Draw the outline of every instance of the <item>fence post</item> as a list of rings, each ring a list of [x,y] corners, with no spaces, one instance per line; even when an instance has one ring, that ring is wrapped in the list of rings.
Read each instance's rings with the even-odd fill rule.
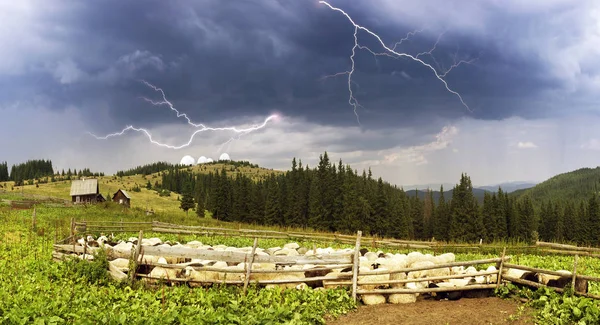
[[[134,281],[136,276],[137,268],[138,264],[138,260],[141,250],[143,235],[143,230],[139,231],[138,241],[136,245],[131,268],[129,272],[130,278],[132,285]]]
[[[577,253],[574,257],[574,263],[572,279],[571,288],[574,294],[575,290],[576,275],[577,269],[578,256]]]
[[[34,206],[32,218],[32,228],[35,233],[36,230],[36,210],[35,206]]]
[[[74,218],[71,218],[70,229],[70,234],[71,240],[74,246],[75,240],[75,225]]]
[[[501,281],[502,274],[504,261],[505,257],[506,247],[504,247],[503,250],[501,257],[497,280],[496,289],[498,289],[500,285]]]
[[[357,231],[357,236],[355,249],[353,259],[353,264],[352,293],[352,297],[355,303],[356,303],[357,299],[357,281],[359,269],[360,244],[362,232],[361,231]]]
[[[244,280],[243,294],[245,295],[246,293],[248,284],[250,279],[252,266],[254,261],[255,255],[256,250],[258,242],[258,237],[255,237],[251,253],[251,258],[249,263],[245,263],[246,269],[247,267],[246,273],[246,277]]]

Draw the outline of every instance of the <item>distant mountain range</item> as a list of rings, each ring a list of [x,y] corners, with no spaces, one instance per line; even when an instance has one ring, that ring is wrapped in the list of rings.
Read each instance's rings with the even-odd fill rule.
[[[526,189],[534,187],[537,184],[533,182],[516,181],[512,182],[507,182],[493,185],[479,186],[474,186],[475,189],[480,189],[486,191],[493,192],[497,192],[499,186],[505,192],[509,193],[518,190]],[[414,190],[416,189],[426,191],[428,188],[435,191],[439,191],[441,185],[443,184],[445,192],[452,189],[456,184],[446,183],[441,184],[439,183],[432,183],[434,184],[410,185],[406,186],[402,186],[405,191]]]
[[[444,196],[447,202],[452,196],[452,190],[456,184],[445,183],[443,184],[437,184],[411,185],[402,187],[410,197],[414,197],[416,194],[421,199],[425,198],[428,188],[432,190],[433,198],[436,203],[438,202],[440,195],[439,189],[441,185],[444,185]],[[480,204],[483,202],[484,194],[488,192],[492,193],[497,192],[499,187],[505,192],[509,193],[515,191],[528,189],[533,187],[537,184],[530,182],[521,182],[517,181],[515,182],[508,182],[495,185],[479,186],[473,188],[473,194]]]

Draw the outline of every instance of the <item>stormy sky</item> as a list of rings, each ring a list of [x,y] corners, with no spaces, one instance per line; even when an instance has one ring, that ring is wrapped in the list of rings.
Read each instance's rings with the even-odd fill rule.
[[[600,158],[600,109],[600,2],[591,0],[483,0],[478,2],[457,0],[384,0],[328,1],[353,19],[315,0],[149,1],[24,1],[0,2],[0,160],[12,164],[31,159],[52,159],[56,168],[88,168],[109,173],[160,160],[176,163],[185,155],[217,158],[225,151],[235,160],[248,160],[268,168],[288,169],[294,156],[313,167],[325,150],[335,162],[340,158],[360,171],[370,167],[374,175],[397,185],[457,182],[464,171],[477,186],[510,181],[541,181],[554,175],[582,167],[596,167]],[[143,83],[142,79],[162,89],[175,108],[193,121],[209,127],[246,129],[262,123],[270,114],[278,115],[255,132],[207,131],[196,133],[190,145],[176,150],[152,144],[144,133],[128,131],[121,136],[98,140],[87,132],[100,136],[118,132],[130,125],[150,131],[154,141],[173,146],[185,144],[197,129],[166,105],[154,106],[143,98],[161,102],[161,94]],[[348,76],[354,47],[354,68],[350,84],[354,100],[350,100]],[[353,22],[367,29],[359,29],[356,35]],[[351,102],[359,105],[356,116]]]

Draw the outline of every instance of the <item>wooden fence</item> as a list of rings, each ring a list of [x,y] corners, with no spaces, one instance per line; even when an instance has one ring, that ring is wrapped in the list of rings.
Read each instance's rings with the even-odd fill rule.
[[[356,236],[333,234],[310,235],[301,233],[266,230],[242,229],[177,225],[155,221],[151,222],[77,222],[71,221],[71,236],[55,245],[54,258],[59,259],[68,253],[83,254],[91,254],[98,249],[75,245],[75,239],[82,234],[105,232],[140,232],[134,252],[120,252],[108,248],[110,258],[131,258],[133,253],[134,262],[128,276],[124,273],[111,267],[110,272],[116,278],[160,280],[137,272],[139,267],[159,267],[182,270],[190,266],[197,271],[210,271],[233,275],[234,279],[212,280],[207,282],[243,285],[245,289],[249,283],[256,283],[260,285],[292,283],[307,283],[326,280],[329,286],[351,286],[353,299],[356,301],[358,295],[381,294],[408,294],[468,290],[492,289],[497,288],[504,282],[509,282],[537,287],[545,286],[540,283],[506,276],[507,269],[516,269],[550,275],[564,276],[564,273],[508,263],[510,256],[506,256],[506,247],[499,258],[448,263],[424,267],[418,267],[390,270],[359,272],[359,260],[361,243],[396,247],[432,249],[436,247],[435,241],[423,246],[424,242],[378,239],[374,237],[363,237],[359,230]],[[141,245],[144,231],[179,234],[218,235],[255,238],[251,252],[205,250],[186,247],[148,246]],[[254,254],[259,238],[304,239],[329,240],[355,244],[353,252],[304,256],[266,256]],[[338,273],[334,276],[320,276],[273,280],[251,280],[252,274],[269,273],[279,274],[303,272],[307,270],[292,269],[284,270],[260,270],[252,269],[252,263],[271,263],[281,266],[312,264],[321,266],[318,270],[342,269],[351,267],[352,274]],[[360,276],[405,273],[454,267],[480,265],[496,263],[496,271],[479,272],[475,274],[460,274],[412,279],[385,280],[376,282],[359,280]],[[575,255],[571,285],[574,289],[577,278],[588,281],[600,281],[599,277],[586,276],[577,274],[577,259],[578,255],[600,257],[600,248],[581,247],[542,242],[537,242],[534,247],[542,252]],[[416,282],[437,281],[486,275],[498,277],[496,283],[480,284],[461,287],[424,288],[418,289],[394,288],[394,285]],[[147,262],[143,259],[143,255],[161,256],[167,258],[180,258],[222,261],[232,263],[244,263],[245,269],[226,269],[186,264],[187,263],[166,265]],[[171,278],[166,282],[191,283],[199,282],[185,278]],[[364,285],[392,286],[388,289],[360,289]],[[574,291],[576,295],[600,299],[600,296]],[[563,288],[551,288],[556,291],[564,292]]]
[[[82,221],[78,222],[72,221],[73,229],[72,235],[79,234],[92,234],[118,232],[131,232],[136,233],[140,230],[162,233],[204,235],[212,236],[216,235],[242,237],[265,239],[285,239],[296,240],[300,239],[311,240],[321,240],[336,241],[342,243],[351,244],[355,243],[356,237],[351,235],[330,233],[310,234],[295,232],[284,232],[280,231],[252,229],[211,227],[199,226],[190,226],[167,223],[157,221],[147,222],[132,222],[116,221],[112,222],[96,221]],[[425,249],[432,249],[436,242],[415,241],[391,239],[383,239],[375,237],[363,237],[363,243],[369,243],[374,247],[381,246],[402,248]]]
[[[255,237],[254,244],[250,252],[233,251],[222,251],[182,247],[152,246],[142,245],[144,231],[140,231],[134,251],[123,252],[107,247],[107,252],[110,258],[134,258],[128,275],[112,267],[108,270],[117,279],[135,279],[160,280],[172,283],[218,283],[242,285],[246,288],[250,282],[261,285],[278,284],[295,284],[327,281],[329,286],[346,286],[351,287],[353,299],[356,301],[358,295],[403,293],[410,294],[465,290],[494,289],[500,285],[502,264],[510,258],[505,256],[489,259],[448,263],[431,266],[406,268],[391,270],[376,270],[365,272],[359,272],[359,262],[362,234],[359,230],[355,239],[355,249],[346,252],[301,256],[288,256],[258,255],[254,253],[257,247],[258,237]],[[480,272],[476,274],[466,274],[410,279],[376,281],[358,280],[361,276],[403,273],[436,269],[449,268],[457,266],[469,266],[495,263],[499,268],[495,271]],[[415,289],[399,288],[366,290],[359,287],[365,285],[390,286],[411,282],[440,281],[449,279],[466,278],[482,275],[497,275],[497,283],[475,285],[453,288],[429,288]],[[227,276],[222,280],[195,281],[187,278],[178,278],[162,279],[138,273],[139,268],[143,266],[182,270],[190,266],[196,271],[209,271],[227,274],[233,274],[228,281]],[[219,268],[194,265],[189,263],[171,264],[166,265],[148,262],[143,259],[143,255],[160,256],[166,258],[180,258],[222,261],[232,263],[244,263],[244,269]],[[267,280],[263,279],[252,280],[252,274],[271,273],[277,274],[296,273],[310,271],[323,271],[350,268],[352,273],[334,273],[323,276],[317,276]],[[68,253],[83,254],[93,254],[98,248],[79,246],[74,244],[55,244],[53,257],[58,260]],[[271,263],[277,266],[286,266],[311,264],[319,267],[312,269],[291,269],[259,270],[251,268],[253,263]],[[212,229],[211,230],[222,231],[222,229]],[[164,228],[164,223],[158,225]],[[202,229],[202,233],[208,230]]]

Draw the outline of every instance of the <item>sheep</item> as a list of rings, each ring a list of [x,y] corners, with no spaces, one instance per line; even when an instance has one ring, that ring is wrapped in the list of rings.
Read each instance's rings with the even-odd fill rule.
[[[204,245],[201,242],[197,241],[191,241],[183,245],[190,248],[194,248],[197,249],[202,247]]]
[[[284,245],[283,248],[285,248],[291,250],[295,250],[299,248],[300,246],[300,245],[294,242],[293,243],[289,243]]]
[[[125,272],[129,270],[129,260],[124,258],[118,258],[108,262],[120,270]]]
[[[435,272],[431,272],[434,270],[423,270],[419,271],[413,271],[408,273],[408,278],[410,278],[415,279],[429,276],[433,274],[435,274]],[[412,268],[417,268],[424,267],[435,266],[434,262],[428,261],[418,261],[413,263],[409,266]]]
[[[386,298],[384,295],[378,294],[364,294],[360,297],[365,305],[369,305],[384,304],[386,303]]]
[[[495,274],[491,275],[487,275],[487,282],[490,283],[497,283],[498,279],[498,276]],[[492,265],[487,268],[486,271],[490,272],[491,271],[497,271],[496,267]]]
[[[417,294],[389,294],[388,299],[389,303],[395,304],[412,303],[416,302],[417,296]]]
[[[360,273],[371,271],[371,269],[362,267],[359,268],[359,272],[358,281],[361,282],[369,282],[388,281],[390,278],[390,274],[384,274],[366,275],[362,275],[361,277]],[[360,285],[362,286],[358,286],[362,289],[371,290],[376,288],[377,287],[382,286],[380,285]],[[383,268],[378,268],[377,271],[388,271],[388,269],[381,267]]]
[[[180,270],[167,268],[164,268],[160,266],[155,266],[150,273],[149,276],[153,278],[169,279],[173,279],[178,277]],[[166,265],[168,264],[165,258],[161,257],[158,260],[158,264],[162,264]],[[151,279],[154,280],[156,279]]]
[[[301,266],[294,265],[289,267],[284,267],[284,270],[297,270],[301,272],[289,272],[278,274],[270,274],[271,280],[298,280],[304,278],[304,274]],[[293,283],[286,283],[270,284],[266,285],[266,288],[272,288],[278,286],[285,288],[296,288],[298,282]]]
[[[371,261],[375,261],[378,257],[378,254],[373,252],[367,252],[364,256],[367,260]]]

